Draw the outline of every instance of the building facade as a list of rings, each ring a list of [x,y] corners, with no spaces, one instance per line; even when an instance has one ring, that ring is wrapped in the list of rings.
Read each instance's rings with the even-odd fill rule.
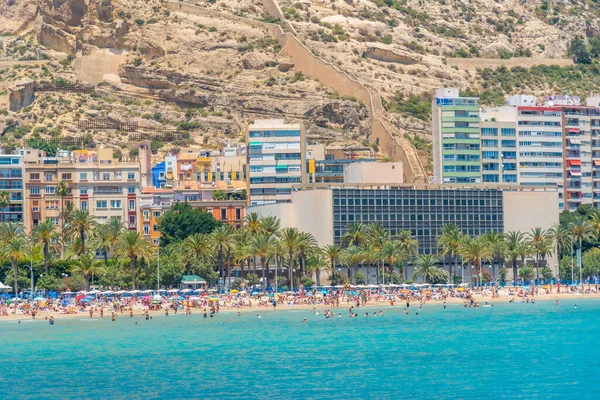
[[[115,217],[124,222],[129,229],[137,230],[141,172],[139,162],[120,162],[114,158],[112,149],[99,149],[97,153],[82,157],[43,157],[36,160],[29,160],[25,166],[25,204],[32,214],[27,218],[25,226],[28,232],[47,219],[52,220],[55,225],[60,226],[60,213],[67,203],[71,201],[76,209],[88,210],[101,224],[111,217]],[[70,192],[62,198],[57,195],[57,186],[60,181],[66,181]]]
[[[458,89],[454,88],[437,89],[432,102],[433,167],[433,183],[468,184],[481,183],[481,164],[479,102],[477,98],[461,97]]]
[[[26,207],[24,207],[25,196],[24,189],[24,157],[20,154],[0,154],[0,191],[6,198],[7,203],[4,207],[0,207],[0,221],[5,222],[12,222],[19,223],[26,220]]]
[[[249,171],[248,176],[249,192],[249,202],[254,205],[287,202],[291,201],[292,185],[304,183],[306,179],[306,145],[304,127],[300,124],[285,124],[283,120],[256,120],[247,127],[248,148],[247,155]]]

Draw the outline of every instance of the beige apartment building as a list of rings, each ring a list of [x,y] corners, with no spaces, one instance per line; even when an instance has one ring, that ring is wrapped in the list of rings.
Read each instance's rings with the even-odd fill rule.
[[[141,168],[139,162],[119,162],[113,155],[112,149],[107,148],[91,152],[82,151],[76,152],[65,152],[57,157],[45,157],[36,150],[25,149],[25,187],[26,205],[31,212],[26,220],[26,230],[31,231],[36,225],[50,218],[56,225],[60,226],[60,212],[67,202],[72,202],[75,208],[86,210],[97,218],[98,223],[103,223],[111,217],[116,217],[125,223],[129,229],[136,230],[138,225],[137,211],[139,206]],[[62,199],[57,194],[57,187],[60,181],[65,181],[70,189],[69,194]],[[140,159],[144,160],[144,148],[140,147]]]

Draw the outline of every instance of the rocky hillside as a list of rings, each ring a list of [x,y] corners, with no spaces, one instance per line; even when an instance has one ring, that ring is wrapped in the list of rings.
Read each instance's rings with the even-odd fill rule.
[[[568,47],[574,37],[581,36],[590,46],[597,36],[600,2],[593,0],[278,0],[199,0],[188,2],[201,8],[199,13],[180,8],[179,3],[151,0],[9,0],[0,4],[0,103],[0,125],[5,146],[37,138],[85,136],[87,145],[110,144],[126,155],[133,143],[131,134],[113,129],[84,130],[78,121],[92,120],[135,121],[139,126],[136,138],[171,132],[190,133],[169,144],[155,139],[155,148],[162,152],[174,146],[220,147],[226,141],[241,140],[244,122],[263,116],[305,121],[311,139],[350,146],[367,145],[380,150],[371,132],[372,107],[350,96],[340,96],[326,79],[312,80],[295,65],[267,23],[279,24],[283,30],[297,37],[313,54],[329,62],[380,97],[386,111],[384,118],[396,126],[391,133],[415,147],[425,167],[429,158],[429,99],[435,87],[456,86],[481,96],[487,103],[498,103],[510,92],[530,91],[540,94],[568,91],[581,95],[599,85],[592,67],[505,68],[497,72],[450,67],[449,58],[467,58],[477,66],[481,58],[505,59],[526,56],[537,60],[568,58]],[[34,81],[34,96],[15,92],[14,84],[27,89],[27,81]],[[69,90],[77,82],[91,85],[84,91]],[[381,158],[394,156],[380,151]],[[570,78],[580,73],[585,79]]]

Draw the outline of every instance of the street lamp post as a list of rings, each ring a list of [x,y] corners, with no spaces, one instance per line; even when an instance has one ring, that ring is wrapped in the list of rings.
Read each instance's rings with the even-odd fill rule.
[[[31,275],[31,291],[30,295],[31,299],[33,299],[34,285],[34,275],[32,265],[32,261],[31,259],[31,264],[28,266],[26,266],[30,269]]]
[[[157,292],[160,288],[160,239],[157,239],[158,243],[157,252],[158,253],[157,258]]]

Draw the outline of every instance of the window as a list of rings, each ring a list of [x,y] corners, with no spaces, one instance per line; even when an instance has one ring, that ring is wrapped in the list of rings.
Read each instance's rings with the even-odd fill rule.
[[[136,192],[136,187],[134,186],[129,186],[128,189],[128,193],[131,194],[135,194]]]
[[[110,181],[110,173],[102,173],[102,180],[108,181],[109,179]]]
[[[107,208],[107,201],[105,200],[97,200],[96,203],[96,208]]]
[[[131,172],[130,171],[127,175],[127,179],[130,180],[134,180],[135,178],[135,173]]]
[[[241,209],[237,208],[239,209],[235,209],[235,212],[236,220],[240,220],[242,219],[241,216]]]
[[[160,218],[161,214],[161,212],[159,211],[154,211],[153,213],[153,217],[156,218]]]
[[[48,181],[52,181],[54,177],[54,174],[52,173],[45,173],[45,180]]]
[[[81,187],[80,190],[80,194],[85,195],[89,194],[88,193],[88,188],[86,187]]]
[[[30,187],[30,194],[33,195],[39,195],[40,193],[40,187]]]
[[[135,226],[136,224],[136,219],[134,215],[130,215],[129,218],[129,225],[131,226]]]
[[[116,171],[115,174],[115,179],[117,180],[121,180],[122,178],[122,171]]]
[[[49,200],[45,201],[45,209],[50,210],[54,210],[59,208],[59,201],[57,200]]]
[[[30,176],[30,180],[35,181],[39,181],[40,179],[40,174],[38,173],[31,173]]]
[[[134,210],[135,208],[135,200],[129,200],[129,210]]]
[[[517,131],[513,128],[501,128],[501,135],[504,136],[515,136],[516,132]]]
[[[59,218],[57,217],[51,217],[53,218],[49,218],[52,222],[55,225],[59,225]]]
[[[88,202],[86,201],[81,201],[81,209],[83,210],[87,210],[88,208],[87,206]]]
[[[143,217],[145,221],[146,219],[146,222],[149,218],[149,212],[148,210],[144,210],[143,213]]]
[[[110,207],[113,208],[121,208],[121,200],[110,200]]]
[[[39,201],[33,201],[32,204],[32,211],[35,212],[39,212]]]
[[[222,220],[226,220],[227,218],[227,209],[223,208],[224,209],[220,209],[220,219]]]
[[[149,233],[149,227],[148,225],[144,225],[144,234],[148,235]]]
[[[153,230],[154,232],[158,232],[159,231],[158,226],[158,224],[154,224],[153,226]]]
[[[159,245],[159,239],[153,239],[153,244],[157,246]]]
[[[71,180],[72,178],[72,174],[70,173],[64,173],[61,175],[61,179],[64,180]]]
[[[56,193],[56,187],[54,186],[46,186],[45,189],[45,194],[50,194],[52,195]]]
[[[85,181],[89,178],[87,176],[89,175],[86,173],[81,173],[79,174],[80,180]]]

